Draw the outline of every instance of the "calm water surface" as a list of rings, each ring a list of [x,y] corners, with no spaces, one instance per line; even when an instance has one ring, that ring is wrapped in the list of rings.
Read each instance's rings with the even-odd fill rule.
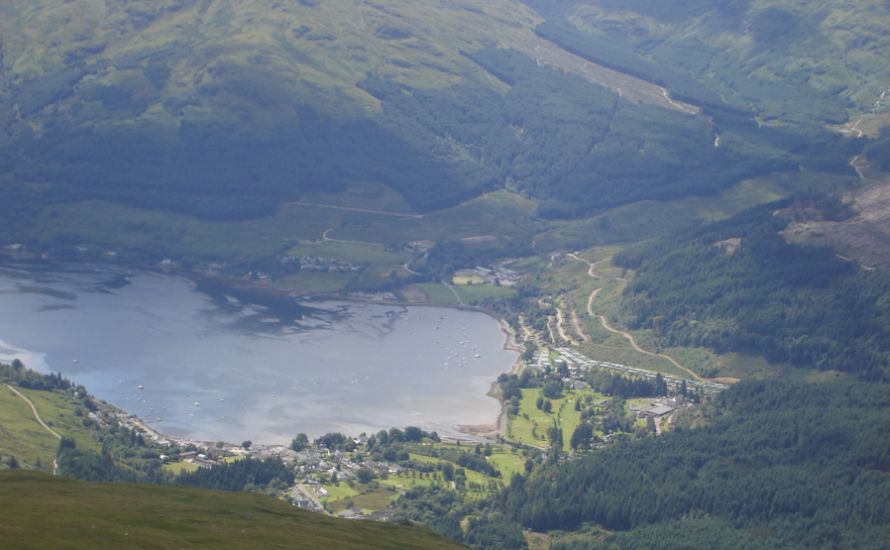
[[[298,431],[314,436],[331,430],[354,434],[396,426],[415,425],[455,436],[459,425],[492,423],[499,412],[498,402],[485,394],[498,374],[509,370],[517,356],[502,349],[504,338],[496,321],[484,314],[440,308],[386,306],[332,302],[307,304],[307,308],[259,306],[219,292],[203,292],[191,281],[174,276],[106,269],[43,270],[9,266],[0,269],[0,360],[22,359],[28,366],[44,372],[58,371],[99,397],[139,416],[164,433],[198,439],[287,443]]]

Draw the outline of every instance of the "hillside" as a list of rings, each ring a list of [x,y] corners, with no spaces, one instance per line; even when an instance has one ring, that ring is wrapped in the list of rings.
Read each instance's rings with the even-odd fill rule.
[[[836,382],[795,383],[772,381],[740,384],[721,395],[706,412],[704,426],[618,445],[534,476],[507,489],[494,507],[526,528],[551,532],[560,550],[602,548],[743,548],[884,547],[890,522],[884,503],[890,494],[887,472],[888,399],[886,385]],[[595,523],[602,528],[588,528],[585,522]]]
[[[767,357],[770,361],[810,368],[841,370],[876,379],[887,379],[890,360],[887,299],[890,294],[890,278],[883,272],[864,268],[849,259],[839,258],[830,248],[791,244],[781,234],[790,221],[784,216],[797,210],[819,211],[821,219],[842,219],[848,214],[838,201],[801,198],[752,209],[729,220],[683,231],[623,251],[614,257],[617,265],[637,271],[623,293],[622,306],[629,327],[654,329],[665,345],[702,345],[724,352],[745,352]]]
[[[459,52],[498,44],[533,26],[536,18],[510,1],[487,3],[484,11],[469,2],[429,2],[420,9],[398,3],[315,2],[141,1],[79,0],[62,4],[52,1],[7,3],[1,8],[2,60],[0,107],[1,140],[20,154],[3,160],[5,175],[20,183],[40,183],[51,198],[100,196],[151,207],[175,208],[208,217],[244,218],[271,211],[276,201],[312,189],[336,190],[349,180],[380,179],[404,193],[417,208],[430,208],[427,189],[411,175],[423,171],[446,205],[477,192],[489,182],[457,180],[444,164],[370,119],[382,105],[359,85],[370,75],[420,89],[440,89],[467,81],[488,90],[503,87]],[[397,160],[403,175],[379,164],[380,155]],[[233,200],[210,194],[237,195]]]
[[[297,509],[281,501],[255,494],[218,492],[149,485],[104,484],[80,482],[36,473],[0,472],[0,504],[4,511],[0,520],[0,544],[20,548],[68,547],[89,548],[117,548],[126,547],[159,548],[207,547],[246,548],[386,548],[448,549],[462,546],[420,528],[366,521],[341,520]]]
[[[890,45],[886,29],[890,21],[890,9],[885,3],[851,2],[840,0],[798,1],[734,0],[669,3],[652,0],[622,0],[545,2],[530,0],[525,2],[545,14],[548,21],[538,29],[540,34],[606,64],[665,85],[678,98],[712,107],[753,110],[764,123],[840,123],[853,116],[887,108],[883,93],[890,82],[890,71],[884,53]]]
[[[280,204],[313,192],[338,193],[352,186],[381,186],[395,193],[410,211],[427,212],[454,206],[496,189],[509,189],[539,203],[538,215],[548,218],[573,218],[643,200],[662,200],[714,194],[746,178],[805,167],[843,173],[850,146],[821,128],[759,129],[746,108],[735,104],[731,121],[697,116],[698,103],[721,101],[694,96],[686,106],[658,96],[662,89],[635,79],[604,80],[597,67],[570,52],[585,50],[573,43],[550,44],[544,60],[535,57],[548,22],[520,2],[427,1],[417,5],[394,2],[242,2],[211,0],[199,3],[78,0],[62,4],[48,1],[7,3],[0,9],[2,49],[0,80],[0,195],[23,205],[24,220],[49,204],[101,199],[148,209],[172,210],[200,218],[232,221],[271,215]],[[640,94],[621,92],[621,86],[639,89]]]

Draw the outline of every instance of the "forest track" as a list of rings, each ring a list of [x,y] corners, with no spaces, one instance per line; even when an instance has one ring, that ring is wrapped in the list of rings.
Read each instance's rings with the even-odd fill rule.
[[[300,201],[293,201],[286,204],[318,208],[331,209],[336,210],[352,212],[372,214],[384,216],[395,217],[405,219],[420,219],[424,218],[424,214],[413,214],[371,209],[326,204]]]
[[[59,440],[63,437],[46,424],[40,416],[35,406],[31,400],[11,385],[7,384],[5,385],[14,393],[25,401],[30,407],[37,422],[49,433]]]
[[[453,294],[458,301],[459,305],[462,306],[466,306],[465,302],[463,300],[459,294],[456,290],[451,284],[445,282],[441,283],[444,284]]]
[[[539,35],[531,35],[527,39],[512,41],[510,47],[528,56],[538,64],[555,68],[565,73],[578,76],[590,83],[607,88],[630,102],[648,104],[696,117],[702,112],[700,107],[671,98],[668,90],[662,86],[606,67],[569,51],[558,44]]]
[[[6,384],[7,388],[19,397],[23,399],[30,407],[36,420],[43,428],[57,439],[61,441],[63,437],[46,424],[40,416],[33,402],[26,396],[9,384]],[[53,462],[52,475],[57,475],[58,471],[58,461],[54,458]]]
[[[580,323],[578,316],[574,308],[570,308],[572,321],[575,331],[582,340],[584,342],[590,342],[591,339],[589,335],[587,335]]]
[[[603,289],[603,286],[593,290],[588,297],[587,306],[587,311],[590,316],[598,319],[602,327],[607,331],[624,337],[635,351],[645,355],[664,359],[680,370],[686,373],[698,382],[704,382],[706,380],[690,369],[682,365],[672,357],[666,354],[653,352],[646,350],[639,346],[634,336],[628,332],[612,327],[605,315],[595,313],[593,309],[593,303],[596,298]],[[595,273],[595,265],[603,260],[596,262],[592,262],[583,259],[574,254],[568,254],[568,256],[589,265],[588,275],[592,278],[597,279],[602,278]]]
[[[558,304],[554,306],[556,310],[556,326],[560,337],[570,345],[574,346],[579,344],[571,336],[565,328],[565,324],[566,316],[562,307]]]

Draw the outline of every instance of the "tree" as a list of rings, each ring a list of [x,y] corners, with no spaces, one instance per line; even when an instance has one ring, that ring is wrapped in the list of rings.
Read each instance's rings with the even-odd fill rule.
[[[552,404],[550,400],[549,399],[545,399],[541,408],[544,412],[549,413],[551,412],[552,408]]]
[[[355,444],[352,439],[340,433],[335,432],[325,434],[315,440],[316,444],[324,447],[330,450],[340,449],[346,451],[351,451],[355,449]]]
[[[544,384],[542,391],[544,397],[551,399],[559,398],[561,396],[563,388],[561,382],[554,380],[550,380]]]
[[[570,445],[573,450],[584,449],[589,447],[593,437],[593,427],[588,422],[584,421],[579,424],[572,433],[570,440]]]
[[[656,395],[661,396],[666,396],[668,392],[667,384],[662,375],[658,373],[655,379],[655,391]]]
[[[533,341],[529,340],[525,342],[525,349],[522,354],[522,359],[526,361],[530,361],[534,356],[534,355],[537,350],[537,345]]]
[[[252,441],[248,440],[244,440],[246,441],[243,441],[241,446],[245,449],[249,449],[251,447],[252,443]]]
[[[558,460],[563,444],[563,440],[562,431],[556,423],[554,422],[548,430],[548,439],[550,442],[550,446],[548,450],[548,455],[547,459],[549,464],[555,464]]]
[[[308,446],[309,442],[308,436],[304,433],[298,433],[294,438],[291,443],[291,447],[294,451],[298,452],[304,449]]]
[[[558,427],[555,421],[548,429],[548,439],[550,442],[551,446],[561,447],[563,442],[562,434],[562,430]]]
[[[453,480],[454,474],[454,466],[450,463],[446,463],[442,465],[442,471],[444,479],[449,482]]]
[[[361,483],[366,484],[373,480],[375,476],[373,471],[367,467],[363,467],[358,469],[356,473],[357,478]]]
[[[424,433],[420,428],[412,426],[407,426],[404,431],[404,435],[405,441],[410,442],[418,442],[422,440]]]
[[[466,471],[462,468],[458,468],[455,472],[453,480],[454,484],[457,489],[464,489],[466,485]]]

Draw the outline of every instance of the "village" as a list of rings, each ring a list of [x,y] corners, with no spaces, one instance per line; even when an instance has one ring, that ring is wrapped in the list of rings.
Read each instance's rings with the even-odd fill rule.
[[[166,436],[154,430],[137,417],[115,409],[114,418],[117,423],[141,435],[159,449],[165,470],[173,474],[215,467],[245,459],[279,461],[294,473],[294,484],[277,495],[300,508],[351,518],[386,518],[399,495],[414,487],[440,486],[481,497],[508,483],[513,474],[522,473],[541,461],[550,443],[541,435],[552,421],[559,423],[567,442],[579,424],[608,408],[610,398],[592,390],[588,381],[592,372],[609,372],[639,379],[654,380],[655,373],[623,365],[593,360],[568,347],[536,350],[518,371],[559,380],[561,395],[553,399],[553,412],[534,409],[533,400],[541,397],[542,388],[523,389],[520,410],[509,412],[511,401],[504,401],[505,412],[498,432],[484,437],[474,432],[460,438],[443,438],[416,428],[394,429],[370,435],[348,436],[329,434],[313,441],[300,434],[291,445],[209,442]],[[671,391],[663,397],[628,399],[624,408],[629,427],[606,431],[596,427],[590,450],[607,445],[615,438],[640,437],[649,433],[659,435],[673,428],[683,411],[694,405],[679,393],[685,381],[660,375]],[[584,450],[565,444],[561,454],[568,459]],[[718,391],[720,385],[707,383],[693,386],[703,393]],[[405,433],[423,434],[406,438]]]

